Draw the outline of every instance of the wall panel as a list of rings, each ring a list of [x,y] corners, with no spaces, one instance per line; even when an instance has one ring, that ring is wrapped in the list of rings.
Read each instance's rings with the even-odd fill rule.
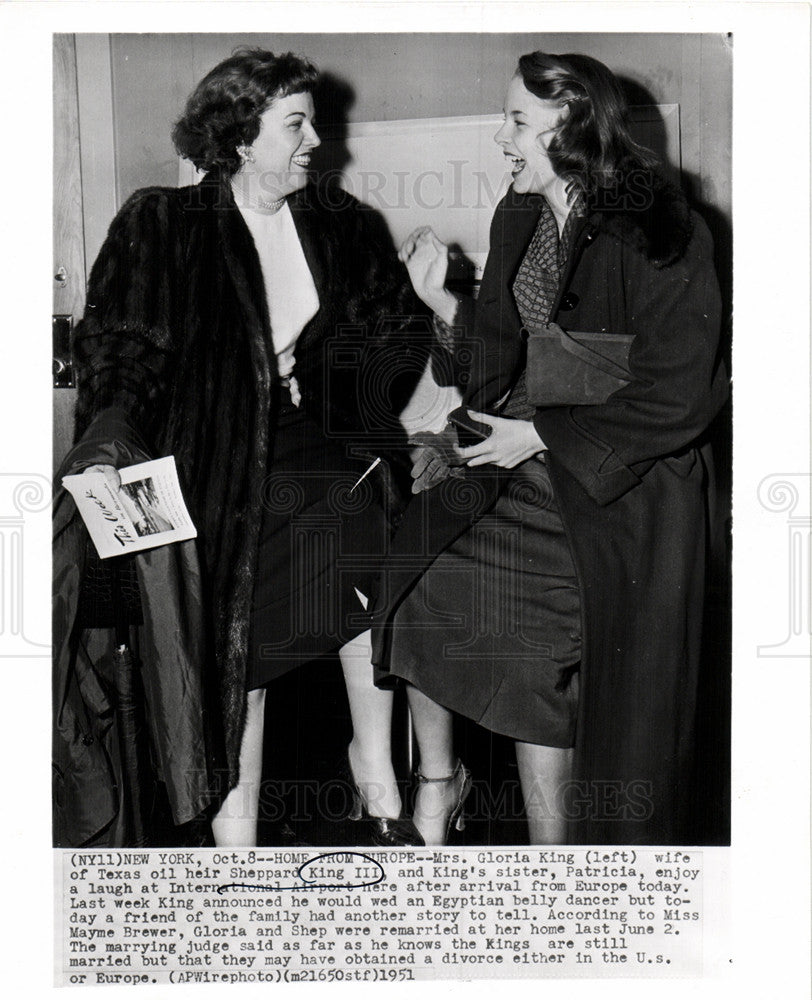
[[[680,34],[368,34],[211,34],[183,35],[112,35],[118,185],[122,196],[145,184],[175,184],[177,173],[169,132],[191,87],[211,67],[241,43],[304,53],[335,81],[333,113],[349,123],[500,113],[507,83],[520,54],[535,49],[584,52],[599,58],[629,83],[635,104],[679,104],[683,130],[682,170],[698,176],[712,169],[707,191],[724,189],[728,163],[702,159],[703,135],[730,135],[729,52],[724,37]]]

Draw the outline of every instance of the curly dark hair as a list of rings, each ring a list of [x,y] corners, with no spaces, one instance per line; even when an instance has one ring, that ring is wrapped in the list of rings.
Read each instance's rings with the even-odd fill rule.
[[[290,52],[278,55],[259,48],[241,47],[211,70],[199,83],[188,99],[183,113],[172,129],[172,140],[178,153],[189,160],[200,170],[220,170],[226,177],[235,174],[243,164],[235,149],[241,145],[250,145],[258,136],[261,125],[261,116],[276,98],[313,91],[319,73],[312,64]]]
[[[517,72],[528,91],[540,99],[554,102],[566,110],[547,149],[550,161],[557,174],[584,189],[617,183],[620,175],[636,168],[652,169],[658,161],[653,153],[635,142],[629,133],[627,104],[619,81],[604,64],[591,57],[578,54],[555,55],[537,51],[520,57]]]

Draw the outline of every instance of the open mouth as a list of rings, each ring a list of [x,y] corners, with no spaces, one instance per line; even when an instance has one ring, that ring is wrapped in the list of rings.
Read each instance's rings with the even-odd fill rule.
[[[291,162],[298,166],[306,169],[309,167],[311,158],[309,153],[304,153],[295,155],[291,158]]]
[[[523,159],[512,154],[504,153],[505,157],[507,160],[511,170],[511,172],[515,177],[524,167],[527,162]]]

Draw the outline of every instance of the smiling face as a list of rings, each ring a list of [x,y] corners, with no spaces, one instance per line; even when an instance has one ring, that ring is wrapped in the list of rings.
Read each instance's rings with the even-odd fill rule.
[[[547,149],[556,129],[562,118],[562,108],[556,103],[540,99],[527,90],[520,76],[514,76],[510,83],[505,100],[504,123],[493,139],[502,149],[511,169],[514,189],[520,193],[549,193],[556,184],[560,182],[550,162]]]
[[[299,93],[276,98],[262,115],[260,132],[250,149],[254,160],[243,168],[243,173],[250,171],[255,178],[261,197],[270,201],[282,198],[305,186],[307,182],[311,151],[321,144],[314,128],[314,109],[312,95],[308,93]]]

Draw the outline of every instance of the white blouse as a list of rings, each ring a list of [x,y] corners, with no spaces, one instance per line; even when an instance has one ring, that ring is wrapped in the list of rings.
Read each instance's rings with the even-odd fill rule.
[[[276,356],[278,372],[281,377],[289,377],[294,368],[296,343],[304,327],[319,310],[318,294],[297,233],[289,205],[285,202],[273,215],[237,204],[255,242],[261,265],[269,311],[274,352]]]

